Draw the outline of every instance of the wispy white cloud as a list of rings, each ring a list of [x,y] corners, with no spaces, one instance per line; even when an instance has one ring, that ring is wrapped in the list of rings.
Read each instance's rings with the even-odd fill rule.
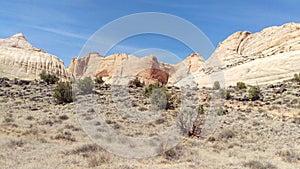
[[[144,49],[136,46],[126,45],[117,45],[115,46],[110,50],[119,51],[133,52],[138,51]]]
[[[85,40],[89,39],[88,38],[87,36],[82,35],[75,33],[74,33],[67,31],[59,29],[46,27],[38,26],[30,25],[26,25],[26,26],[36,29],[44,31],[53,33],[64,36],[80,39]]]

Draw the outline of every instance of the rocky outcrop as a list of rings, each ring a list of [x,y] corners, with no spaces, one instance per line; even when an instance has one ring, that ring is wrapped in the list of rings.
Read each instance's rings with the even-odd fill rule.
[[[196,53],[192,54],[191,54],[185,59],[181,62],[173,66],[172,66],[173,68],[170,72],[169,70],[170,76],[169,81],[168,81],[171,85],[178,82],[184,78],[190,75],[197,74],[197,73],[200,74],[205,70],[205,62],[202,56]]]
[[[69,74],[63,63],[60,59],[53,55],[47,53],[41,49],[33,47],[26,39],[23,34],[20,33],[6,39],[0,39],[0,76],[4,77],[13,78],[25,79],[30,80],[39,79],[39,74],[45,69],[46,73],[53,74],[57,76],[63,80],[69,79]]]
[[[300,24],[293,23],[289,23],[281,26],[275,26],[264,29],[260,32],[252,34],[246,31],[242,32],[237,32],[228,37],[227,39],[220,43],[218,47],[212,55],[206,62],[205,74],[197,74],[193,77],[188,77],[187,79],[195,81],[200,85],[211,86],[214,81],[222,81],[224,85],[234,85],[239,81],[243,81],[249,84],[255,85],[258,84],[271,83],[291,78],[295,72],[300,72],[300,47]]]
[[[292,78],[293,74],[300,71],[300,38],[300,24],[293,23],[289,23],[281,26],[275,26],[264,29],[260,32],[254,33],[253,34],[247,31],[241,32],[236,32],[220,43],[218,47],[209,59],[206,62],[200,54],[192,54],[178,64],[174,65],[158,62],[154,56],[139,58],[131,55],[121,54],[116,54],[106,57],[101,56],[97,54],[90,54],[86,57],[73,59],[71,64],[70,69],[76,77],[86,76],[90,76],[94,77],[98,76],[107,77],[107,83],[117,82],[119,84],[125,84],[134,77],[138,77],[147,84],[159,82],[165,84],[182,86],[182,85],[194,83],[203,86],[211,86],[215,81],[219,81],[223,86],[234,85],[239,81],[254,85],[274,82]]]
[[[288,53],[288,52],[300,50],[300,24],[294,23],[290,23],[280,26],[274,26],[266,28],[259,32],[252,34],[247,31],[241,32],[237,32],[228,37],[227,39],[220,43],[218,47],[210,58],[208,59],[207,64],[212,67],[218,66],[224,69],[240,65],[253,60],[270,56],[275,55],[281,53]]]
[[[74,58],[71,63],[69,69],[73,74],[77,78],[88,76],[93,77],[103,77],[107,83],[111,83],[126,84],[135,77],[139,77],[139,79],[147,84],[159,82],[165,84],[168,82],[169,73],[168,72],[170,68],[165,64],[160,64],[155,56],[149,56],[141,58],[132,55],[128,55],[124,53],[119,54],[115,54],[105,57],[100,56],[100,54],[92,53],[82,58]]]

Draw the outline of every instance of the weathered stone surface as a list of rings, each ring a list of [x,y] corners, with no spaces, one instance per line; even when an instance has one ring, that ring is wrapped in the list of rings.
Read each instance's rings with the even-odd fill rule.
[[[140,58],[132,55],[128,55],[123,53],[119,54],[115,54],[105,57],[103,57],[95,53],[93,53],[83,58],[74,58],[71,63],[69,70],[73,73],[74,77],[78,78],[87,76],[94,77],[102,77],[108,83],[126,84],[135,77],[139,77],[140,80],[146,83],[151,83],[160,82],[166,84],[168,80],[169,75],[167,71],[168,67],[163,65],[168,65],[166,64],[160,64],[155,56],[151,56]]]
[[[237,32],[228,37],[227,39],[220,43],[218,47],[209,59],[205,63],[206,68],[204,70],[205,74],[199,73],[183,78],[178,85],[187,84],[191,81],[195,81],[202,86],[212,86],[214,81],[220,81],[222,84],[227,86],[236,84],[236,82],[241,81],[251,85],[272,83],[292,78],[293,74],[300,71],[300,24],[294,23],[289,23],[281,26],[275,26],[264,29],[260,32],[252,34],[246,31],[244,32]]]
[[[251,33],[247,31],[241,32],[237,32],[228,37],[227,39],[220,43],[210,59],[206,62],[212,66],[218,66],[218,63],[222,65],[222,68],[226,68],[236,66],[257,59],[275,55],[281,53],[288,53],[288,52],[300,50],[300,24],[294,23],[288,23],[281,26],[274,26],[266,28],[259,32],[251,34]]]
[[[47,53],[41,49],[33,47],[26,39],[23,34],[20,33],[6,39],[0,39],[0,76],[7,77],[11,79],[16,78],[30,80],[39,79],[39,75],[44,69],[48,73],[53,74],[57,76],[63,80],[69,79],[69,74],[63,63],[60,59],[53,55]]]
[[[260,32],[251,34],[249,31],[240,32],[236,32],[220,43],[218,47],[208,60],[204,61],[201,55],[197,54],[192,54],[178,64],[174,65],[158,62],[154,56],[149,56],[141,58],[125,54],[115,54],[110,56],[104,57],[92,52],[86,57],[73,59],[69,68],[75,77],[91,76],[94,77],[100,76],[105,77],[106,83],[111,83],[126,84],[130,80],[137,76],[146,83],[153,83],[158,82],[181,86],[187,84],[195,83],[201,86],[212,86],[214,81],[220,81],[222,85],[235,85],[239,80],[249,84],[259,84],[270,83],[288,79],[292,77],[295,72],[300,72],[300,39],[300,24],[294,23],[290,23],[280,26],[275,26],[264,29]]]
[[[185,59],[181,62],[175,65],[172,65],[172,69],[170,72],[169,70],[170,76],[168,83],[172,85],[173,84],[178,82],[184,78],[190,75],[197,74],[201,74],[204,72],[205,68],[205,62],[202,56],[198,54],[195,53],[190,55]]]

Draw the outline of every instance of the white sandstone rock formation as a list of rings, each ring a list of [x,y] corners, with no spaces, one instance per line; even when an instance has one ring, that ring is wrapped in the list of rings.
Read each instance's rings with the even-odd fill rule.
[[[178,85],[186,84],[190,81],[196,81],[201,86],[212,86],[214,81],[219,81],[224,85],[235,85],[237,81],[242,81],[248,84],[254,85],[258,84],[271,83],[292,78],[294,73],[300,72],[300,24],[294,23],[289,23],[281,26],[275,26],[264,29],[260,32],[252,34],[246,31],[244,32],[237,32],[228,37],[227,39],[220,43],[218,47],[212,55],[206,62],[204,73],[200,73],[194,74],[183,79]]]
[[[154,56],[147,56],[142,58],[138,58],[132,55],[122,54],[116,54],[105,57],[92,53],[86,57],[73,59],[69,68],[75,77],[80,77],[89,76],[96,77],[98,76],[105,77],[107,83],[113,83],[117,78],[118,84],[125,84],[134,77],[139,77],[143,82],[150,83],[160,82],[165,84],[181,86],[187,84],[196,83],[201,86],[212,86],[214,81],[220,81],[221,85],[234,85],[240,81],[253,85],[273,82],[292,78],[293,74],[300,71],[300,40],[300,24],[294,23],[290,23],[280,26],[275,26],[264,29],[260,32],[252,33],[246,31],[234,33],[222,42],[219,45],[210,58],[205,62],[200,54],[192,54],[178,64],[174,65],[158,62]]]
[[[39,74],[45,69],[46,73],[53,74],[63,80],[69,79],[69,74],[66,69],[63,62],[57,57],[53,55],[47,53],[41,49],[33,47],[26,39],[23,34],[19,33],[6,39],[0,39],[0,76],[3,77],[25,79],[30,80],[39,79]]]

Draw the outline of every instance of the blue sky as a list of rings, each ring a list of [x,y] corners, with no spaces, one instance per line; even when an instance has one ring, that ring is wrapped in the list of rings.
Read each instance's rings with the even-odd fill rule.
[[[300,22],[299,0],[275,0],[271,1],[261,0],[242,1],[218,0],[188,0],[184,1],[166,0],[103,0],[94,1],[88,0],[80,0],[44,1],[34,0],[12,1],[0,0],[0,38],[5,38],[17,33],[22,32],[33,45],[59,57],[64,61],[65,65],[69,65],[71,58],[78,56],[81,49],[88,39],[92,35],[100,28],[114,20],[127,15],[143,12],[159,12],[171,14],[185,19],[193,24],[201,30],[211,41],[216,48],[218,42],[222,41],[231,34],[237,31],[247,30],[251,32],[256,32],[266,27],[276,25],[281,25],[288,22]],[[138,50],[158,48],[173,53],[183,59],[193,51],[182,43],[167,37],[148,34],[147,35],[135,36],[127,39],[121,42],[110,51],[109,54],[117,52],[134,53],[143,53]],[[210,56],[205,56],[206,59]]]

